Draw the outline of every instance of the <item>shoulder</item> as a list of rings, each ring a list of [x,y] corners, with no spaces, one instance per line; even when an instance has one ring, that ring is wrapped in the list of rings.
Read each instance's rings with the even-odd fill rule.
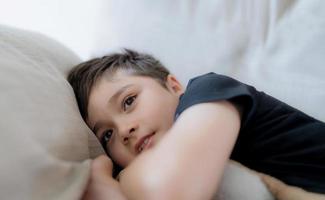
[[[215,84],[217,85],[220,84],[227,82],[229,83],[233,83],[237,82],[236,80],[228,76],[223,75],[214,73],[215,72],[212,72],[197,76],[189,80],[187,87],[187,90],[189,87],[193,87],[197,86],[198,87],[207,86],[207,84],[211,86]]]
[[[257,96],[257,92],[254,87],[248,85],[228,76],[218,74],[211,72],[210,73],[204,74],[191,79],[188,84],[184,93],[180,99],[179,105],[176,111],[176,119],[183,111],[192,106],[197,104],[204,103],[212,102],[227,101],[231,103],[239,112],[239,113],[243,113],[243,119],[246,119],[246,116],[255,108]]]
[[[246,95],[250,96],[254,94],[256,91],[254,87],[246,84],[235,79],[231,77],[211,72],[210,73],[204,74],[191,79],[188,83],[184,95],[206,95],[210,96],[211,94],[225,100],[238,96]]]

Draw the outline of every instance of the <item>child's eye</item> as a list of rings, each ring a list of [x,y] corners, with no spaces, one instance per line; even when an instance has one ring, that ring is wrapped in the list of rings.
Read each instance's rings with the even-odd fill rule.
[[[126,99],[123,103],[123,110],[125,110],[130,106],[131,106],[136,98],[136,95],[132,96],[131,96],[127,98]]]
[[[112,130],[108,130],[104,132],[101,139],[101,142],[104,147],[106,147],[107,144],[110,140],[112,136],[113,132]]]

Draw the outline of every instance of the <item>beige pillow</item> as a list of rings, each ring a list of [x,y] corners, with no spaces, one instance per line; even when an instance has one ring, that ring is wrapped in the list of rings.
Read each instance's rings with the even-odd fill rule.
[[[91,132],[82,120],[77,107],[72,89],[65,78],[69,69],[80,61],[78,57],[59,43],[40,34],[20,30],[0,25],[0,109],[1,113],[0,128],[1,132],[0,151],[1,162],[0,167],[0,199],[31,199],[35,200],[54,199],[79,199],[86,184],[89,173],[89,163],[87,159],[98,155],[101,151],[100,147]]]

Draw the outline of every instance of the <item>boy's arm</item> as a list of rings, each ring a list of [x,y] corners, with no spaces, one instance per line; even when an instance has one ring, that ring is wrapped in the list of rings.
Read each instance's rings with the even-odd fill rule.
[[[162,140],[155,147],[144,152],[128,167],[124,171],[120,179],[121,188],[125,195],[130,199],[162,199],[195,200],[210,199],[216,191],[226,163],[234,146],[240,127],[240,116],[238,110],[230,103],[222,100],[221,102],[205,103],[195,105],[185,110]]]

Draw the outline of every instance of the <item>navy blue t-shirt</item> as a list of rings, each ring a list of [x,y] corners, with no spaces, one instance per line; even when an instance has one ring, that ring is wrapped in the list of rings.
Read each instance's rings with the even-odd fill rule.
[[[273,176],[283,181],[288,184],[297,186],[313,192],[325,193],[325,124],[286,104],[262,92],[258,91],[253,87],[240,82],[229,77],[213,73],[209,73],[190,80],[185,92],[181,95],[179,104],[176,110],[175,119],[187,108],[198,103],[211,102],[221,100],[227,100],[242,108],[241,126],[238,138],[231,155],[231,159],[235,160],[253,169]]]

